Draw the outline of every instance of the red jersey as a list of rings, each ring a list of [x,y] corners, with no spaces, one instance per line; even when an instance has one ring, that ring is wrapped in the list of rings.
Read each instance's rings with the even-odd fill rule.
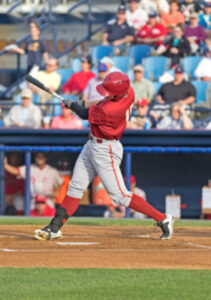
[[[74,92],[78,93],[78,94],[83,92],[83,91],[86,87],[90,79],[91,79],[97,76],[92,72],[84,72],[80,71],[82,72],[78,72],[72,75],[69,79],[64,85],[62,89],[65,92]]]
[[[165,27],[162,24],[158,23],[153,27],[149,27],[149,25],[147,24],[145,25],[139,30],[137,34],[137,38],[152,38],[150,39],[157,38],[162,36],[166,37],[167,34],[166,31]],[[154,45],[158,46],[164,43],[162,42],[164,41],[156,41],[158,42],[154,42]]]
[[[94,136],[105,139],[112,140],[119,140],[121,137],[126,126],[127,120],[130,114],[132,106],[134,103],[134,92],[131,86],[128,93],[120,99],[116,101],[112,101],[106,98],[96,105],[91,105],[89,111],[89,115],[88,119],[91,125],[91,131]]]
[[[31,210],[30,212],[30,216],[35,217],[53,217],[55,213],[56,210],[52,208],[47,205],[46,206],[46,207],[43,213],[44,214],[39,214],[37,210],[35,209]]]

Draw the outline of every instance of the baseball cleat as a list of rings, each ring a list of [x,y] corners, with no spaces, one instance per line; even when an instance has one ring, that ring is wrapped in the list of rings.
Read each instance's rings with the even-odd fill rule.
[[[62,234],[62,232],[60,230],[56,232],[52,232],[51,229],[46,227],[46,228],[41,229],[41,230],[39,229],[34,231],[34,238],[38,240],[50,240],[59,239],[63,237]]]
[[[167,214],[165,219],[164,220],[157,223],[157,224],[161,229],[163,233],[160,237],[160,239],[170,239],[173,234],[173,229],[174,217],[170,215]]]

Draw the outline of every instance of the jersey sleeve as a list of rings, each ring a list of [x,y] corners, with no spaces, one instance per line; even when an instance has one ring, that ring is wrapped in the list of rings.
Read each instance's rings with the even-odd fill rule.
[[[105,122],[105,114],[103,110],[100,106],[95,105],[91,105],[90,109],[89,110],[88,119],[91,124],[104,124]]]

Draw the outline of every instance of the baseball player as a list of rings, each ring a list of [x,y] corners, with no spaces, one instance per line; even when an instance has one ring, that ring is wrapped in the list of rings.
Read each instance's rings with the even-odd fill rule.
[[[165,215],[154,208],[141,197],[130,191],[126,188],[120,169],[120,165],[123,154],[123,147],[119,140],[126,126],[127,119],[130,115],[130,111],[134,103],[134,94],[133,90],[130,86],[129,78],[124,74],[120,72],[114,72],[107,75],[101,84],[97,85],[97,91],[106,98],[96,104],[92,104],[89,108],[85,108],[83,99],[81,105],[70,99],[64,101],[65,106],[69,108],[79,115],[82,119],[88,119],[91,125],[91,131],[88,142],[85,145],[77,160],[66,196],[60,207],[56,211],[55,217],[51,221],[49,225],[40,230],[40,229],[34,231],[34,237],[39,240],[50,240],[57,239],[62,237],[61,228],[69,217],[74,214],[78,207],[84,191],[97,174],[98,174],[108,194],[115,204],[125,206],[142,213],[154,219],[160,227],[162,231],[161,239],[170,239],[173,233],[173,224],[174,218],[170,215]]]

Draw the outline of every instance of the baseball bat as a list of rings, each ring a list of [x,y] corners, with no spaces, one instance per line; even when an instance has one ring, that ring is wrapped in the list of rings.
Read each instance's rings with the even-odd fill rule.
[[[60,95],[55,92],[52,91],[41,82],[35,78],[30,75],[27,75],[26,78],[26,80],[39,88],[52,95],[62,101],[64,100],[64,98],[60,96]]]

